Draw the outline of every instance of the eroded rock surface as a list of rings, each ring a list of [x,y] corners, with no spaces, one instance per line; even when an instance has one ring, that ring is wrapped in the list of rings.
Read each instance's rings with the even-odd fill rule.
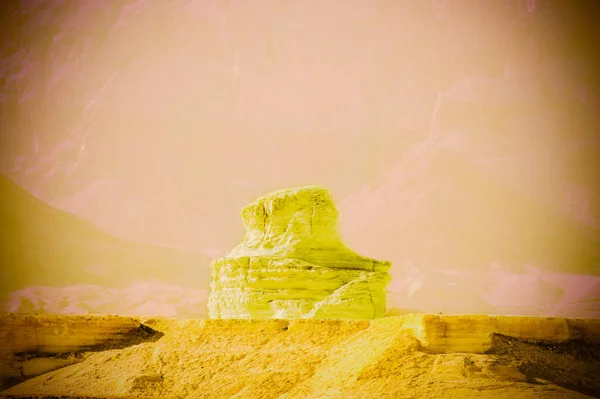
[[[338,213],[329,191],[316,185],[272,192],[250,203],[242,211],[242,218],[246,232],[244,240],[227,257],[215,260],[212,264],[213,279],[208,305],[210,318],[325,318],[370,319],[381,317],[385,310],[385,287],[390,280],[389,274],[390,262],[376,260],[360,256],[345,246],[340,239],[337,225]]]
[[[130,317],[112,316],[76,316],[9,313],[0,313],[0,390],[31,377],[84,361],[86,353],[126,347],[146,341],[160,338],[161,334],[141,324],[139,319]]]
[[[581,399],[600,396],[598,329],[600,320],[533,317],[505,317],[474,315],[454,315],[413,314],[374,320],[185,320],[158,318],[143,321],[143,325],[164,334],[161,338],[120,349],[95,352],[78,363],[30,379],[0,393],[1,397],[12,398],[255,398],[273,399],[320,398],[344,399],[353,398],[474,398]]]

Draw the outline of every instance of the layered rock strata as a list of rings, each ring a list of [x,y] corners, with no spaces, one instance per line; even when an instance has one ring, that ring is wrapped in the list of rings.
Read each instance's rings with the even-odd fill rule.
[[[386,397],[399,398],[414,397],[439,399],[484,397],[490,399],[520,398],[577,399],[599,397],[600,387],[597,358],[600,339],[600,319],[489,316],[483,315],[462,315],[411,314],[374,320],[199,320],[164,318],[146,319],[142,325],[164,334],[160,339],[117,350],[102,351],[90,354],[79,362],[28,380],[2,392],[3,398],[230,398],[343,398]],[[35,368],[25,363],[22,368],[25,375]],[[89,322],[98,326],[98,319],[94,317]]]
[[[213,261],[211,291],[208,304],[210,318],[240,318],[245,319],[276,318],[312,318],[373,319],[383,316],[385,309],[385,287],[390,281],[389,271],[390,262],[371,259],[358,255],[343,244],[338,233],[338,212],[328,190],[317,186],[310,186],[267,193],[242,209],[242,218],[246,232],[244,240],[226,257]]]
[[[141,324],[140,320],[136,318],[115,316],[81,316],[47,315],[16,313],[0,313],[0,390],[31,377],[53,370],[84,361],[89,352],[121,348],[133,345],[159,337],[159,333]]]

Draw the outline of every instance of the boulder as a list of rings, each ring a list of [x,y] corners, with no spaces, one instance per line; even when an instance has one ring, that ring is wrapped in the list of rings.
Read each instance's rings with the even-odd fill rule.
[[[337,222],[338,212],[328,190],[315,185],[267,193],[242,209],[242,218],[246,233],[244,240],[227,256],[213,261],[211,291],[208,304],[210,318],[236,318],[249,319],[272,318],[319,318],[372,319],[382,317],[385,311],[385,288],[390,280],[389,270],[390,262],[371,259],[359,255],[345,246],[340,239]]]

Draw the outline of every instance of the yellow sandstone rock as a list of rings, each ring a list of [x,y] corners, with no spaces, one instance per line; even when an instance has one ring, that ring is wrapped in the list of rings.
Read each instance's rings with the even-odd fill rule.
[[[242,218],[246,232],[244,240],[225,258],[217,259],[211,264],[213,280],[208,305],[210,318],[230,318],[253,319],[269,318],[372,319],[382,317],[385,311],[385,287],[390,281],[389,271],[390,262],[371,259],[358,255],[343,244],[338,233],[338,212],[328,190],[316,185],[267,193],[242,209]]]
[[[36,353],[42,355],[61,354],[81,351],[100,346],[118,346],[129,342],[140,328],[141,324],[138,318],[115,316],[46,315],[15,313],[0,313],[0,355],[24,353]]]
[[[0,313],[0,391],[15,382],[83,361],[85,357],[80,355],[84,352],[131,346],[151,337],[149,331],[137,318],[114,316],[90,316],[11,313]]]
[[[458,315],[408,314],[404,316],[382,318],[375,320],[205,320],[156,318],[143,321],[144,326],[164,334],[160,339],[116,350],[99,351],[85,357],[81,362],[29,379],[2,392],[3,397],[20,398],[201,398],[262,398],[266,399],[327,398],[343,399],[354,398],[474,398],[582,399],[591,397],[580,392],[599,392],[596,356],[598,341],[580,342],[581,335],[593,338],[599,324],[597,319],[567,319],[519,316],[502,318],[484,315]],[[59,364],[35,359],[18,367],[24,374],[37,372]],[[113,321],[96,316],[82,323],[96,326]],[[12,377],[21,375],[21,371],[6,367],[5,372]],[[563,335],[565,322],[572,332],[570,336]],[[522,341],[540,341],[546,345],[529,344]],[[490,336],[505,333],[508,337]]]

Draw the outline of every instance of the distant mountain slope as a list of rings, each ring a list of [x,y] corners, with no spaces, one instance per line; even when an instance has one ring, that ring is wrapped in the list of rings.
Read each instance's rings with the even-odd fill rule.
[[[600,312],[600,242],[598,231],[562,211],[534,198],[527,196],[498,180],[462,155],[431,140],[415,147],[412,154],[378,181],[340,204],[343,237],[351,247],[367,255],[392,261],[388,306],[431,312],[460,312],[508,314],[534,314],[596,317]]]
[[[462,238],[474,250],[479,252],[491,261],[500,256],[510,262],[543,264],[552,269],[587,274],[600,274],[600,241],[598,233],[584,224],[552,209],[548,206],[526,197],[506,187],[480,172],[464,158],[454,151],[442,149],[435,158],[428,176],[430,182],[429,189],[434,201],[433,216],[448,233]]]
[[[2,274],[0,292],[3,296],[10,291],[34,285],[64,286],[75,284],[96,284],[119,287],[141,280],[156,280],[166,284],[174,284],[188,287],[207,288],[209,272],[207,259],[201,255],[160,247],[122,241],[112,237],[90,223],[76,216],[53,208],[34,197],[0,174],[0,227],[1,241],[0,262]]]
[[[600,243],[597,231],[535,200],[522,195],[477,169],[457,152],[432,144],[415,158],[400,165],[381,178],[378,183],[348,199],[341,205],[346,235],[350,242],[368,255],[400,259],[420,255],[442,256],[444,265],[461,268],[467,266],[466,259],[487,264],[499,260],[514,264],[543,264],[555,270],[588,274],[600,274]],[[433,267],[440,267],[439,260],[430,262]]]
[[[196,239],[207,249],[226,250],[240,240],[238,209],[260,194],[283,187],[320,183],[344,197],[391,166],[428,125],[430,109],[438,91],[465,74],[500,71],[503,60],[501,42],[510,7],[499,2],[472,21],[454,20],[443,28],[428,1],[348,1],[341,5],[295,0],[279,4],[232,1],[163,1],[107,0],[79,1],[0,1],[0,153],[0,171],[50,204],[89,220],[119,238],[195,250]],[[145,203],[131,212],[128,203]],[[95,191],[109,180],[110,188]],[[143,225],[151,217],[155,223]]]

